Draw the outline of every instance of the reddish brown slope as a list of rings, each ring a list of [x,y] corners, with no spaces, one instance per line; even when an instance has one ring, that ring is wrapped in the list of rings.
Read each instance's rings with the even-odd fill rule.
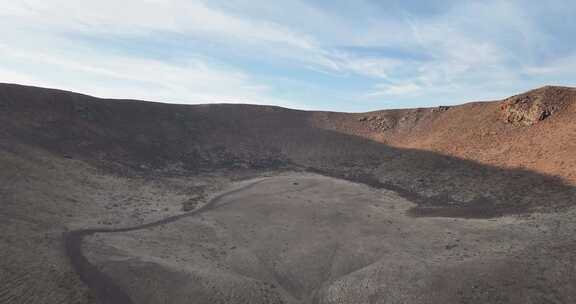
[[[522,168],[532,170],[549,175],[559,176],[576,184],[576,89],[563,87],[544,87],[523,94],[517,95],[501,101],[468,103],[460,106],[419,109],[382,111],[360,114],[318,113],[314,114],[314,124],[319,127],[364,137],[396,147],[420,149],[435,152],[505,168]]]

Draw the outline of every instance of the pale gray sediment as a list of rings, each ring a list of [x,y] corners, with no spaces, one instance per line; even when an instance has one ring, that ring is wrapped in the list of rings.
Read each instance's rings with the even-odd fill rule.
[[[219,194],[204,205],[197,209],[190,212],[162,219],[158,221],[130,227],[118,228],[95,228],[81,229],[63,233],[66,254],[69,258],[73,268],[83,282],[93,291],[95,296],[100,303],[107,304],[129,304],[133,303],[128,294],[121,289],[110,277],[100,270],[87,259],[83,252],[82,247],[83,239],[88,236],[98,233],[103,233],[126,232],[151,228],[173,222],[186,217],[197,215],[214,207],[222,198],[247,189],[256,185],[262,181],[262,179],[239,188]]]

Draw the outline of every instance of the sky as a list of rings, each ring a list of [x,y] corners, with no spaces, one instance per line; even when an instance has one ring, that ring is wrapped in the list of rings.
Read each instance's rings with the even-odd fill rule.
[[[0,82],[15,83],[69,90],[106,98],[125,98],[187,104],[208,103],[246,103],[275,105],[299,109],[359,112],[382,109],[424,107],[499,99],[545,85],[576,86],[576,2],[569,0],[525,1],[371,0],[107,0],[0,0]]]

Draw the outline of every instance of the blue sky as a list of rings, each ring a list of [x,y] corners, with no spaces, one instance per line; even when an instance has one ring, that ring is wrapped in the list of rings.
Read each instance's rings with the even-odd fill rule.
[[[261,0],[50,0],[0,0],[0,81],[66,89],[102,97],[142,99],[175,103],[250,103],[279,105],[293,108],[359,112],[381,109],[431,106],[501,98],[547,84],[575,86],[576,52],[576,6],[573,1],[518,1],[316,0],[267,1]]]

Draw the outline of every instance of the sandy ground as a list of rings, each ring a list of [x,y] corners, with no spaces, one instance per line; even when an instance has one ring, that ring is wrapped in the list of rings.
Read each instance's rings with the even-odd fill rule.
[[[449,108],[397,110],[353,114],[298,111],[274,107],[242,105],[171,105],[125,100],[104,100],[68,92],[0,84],[0,303],[96,303],[95,294],[82,283],[65,253],[63,233],[79,229],[131,227],[178,215],[203,205],[214,195],[242,186],[231,182],[266,175],[270,178],[255,187],[223,197],[218,207],[202,214],[150,229],[122,233],[96,234],[85,243],[87,256],[129,294],[134,303],[568,303],[576,303],[575,180],[576,90],[547,87],[511,98],[528,111],[516,111],[512,121],[502,112],[508,101],[468,104]],[[546,106],[552,115],[533,124],[515,123],[519,115],[528,114]],[[316,175],[276,174],[286,170],[314,172],[398,191],[388,191]]]
[[[316,175],[293,174],[269,178],[256,186],[223,198],[213,210],[159,227],[124,233],[100,234],[91,237],[86,248],[88,256],[118,283],[130,296],[135,303],[473,303],[571,303],[575,298],[575,270],[571,252],[574,247],[572,232],[574,211],[559,214],[537,215],[481,220],[438,218],[414,218],[405,214],[414,205],[391,191],[373,189],[363,185]]]
[[[104,174],[82,162],[69,159],[56,158],[42,151],[32,151],[23,147],[13,146],[9,149],[0,149],[0,303],[94,303],[93,295],[79,279],[65,254],[62,236],[64,232],[84,228],[105,228],[135,225],[157,220],[183,212],[183,206],[194,200],[200,206],[205,200],[203,196],[218,190],[229,182],[229,178],[212,175],[199,176],[191,178],[155,178],[121,177]]]

